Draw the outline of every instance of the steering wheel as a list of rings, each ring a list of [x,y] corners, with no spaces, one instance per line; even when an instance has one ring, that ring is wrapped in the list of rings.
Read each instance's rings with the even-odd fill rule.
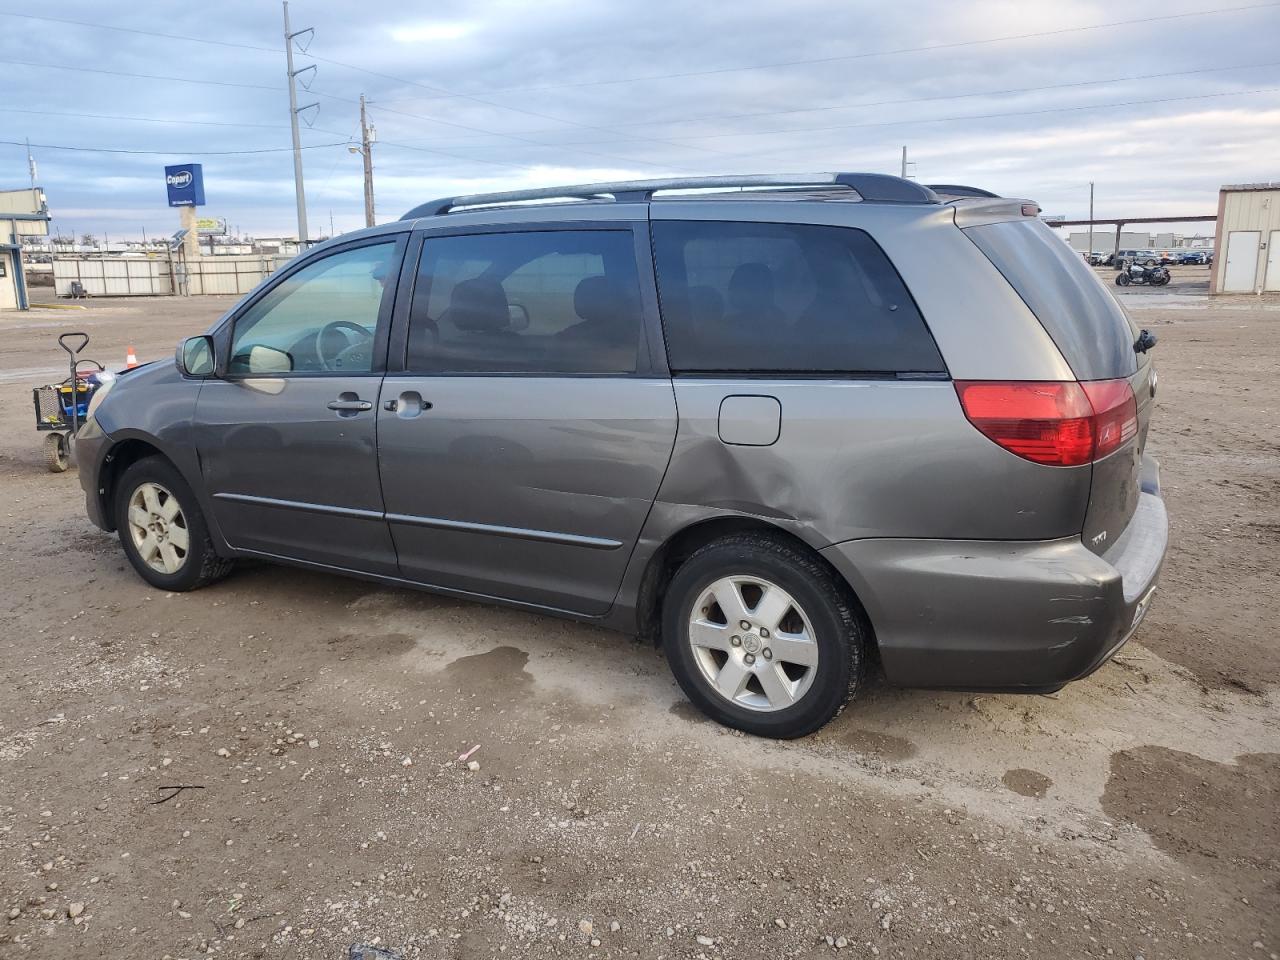
[[[346,320],[337,320],[327,324],[318,331],[315,338],[315,351],[324,370],[336,371],[347,369],[368,370],[370,366],[373,334],[360,324]]]

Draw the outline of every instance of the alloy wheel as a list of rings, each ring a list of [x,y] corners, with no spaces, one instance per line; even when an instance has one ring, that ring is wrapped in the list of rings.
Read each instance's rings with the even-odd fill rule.
[[[690,612],[687,634],[694,658],[704,679],[720,696],[743,708],[770,713],[793,706],[809,691],[818,670],[819,650],[810,620],[795,599],[781,587],[765,579],[752,576],[729,576],[716,580],[704,590]]]
[[[157,572],[168,575],[178,573],[185,564],[189,548],[189,533],[185,516],[177,499],[168,489],[154,482],[144,482],[134,490],[128,502],[127,520],[133,544],[144,563]]]

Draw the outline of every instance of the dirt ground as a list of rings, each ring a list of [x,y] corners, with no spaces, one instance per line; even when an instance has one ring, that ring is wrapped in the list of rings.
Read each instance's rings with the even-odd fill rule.
[[[232,305],[230,299],[92,301],[87,310],[0,314],[0,956],[345,958],[351,943],[376,944],[404,957],[966,957],[1277,958],[1280,952],[1280,445],[1280,302],[1205,297],[1205,268],[1181,268],[1169,289],[1130,288],[1121,295],[1140,323],[1158,333],[1159,401],[1152,435],[1172,519],[1172,547],[1155,606],[1134,642],[1096,675],[1045,698],[893,690],[879,682],[822,733],[791,744],[754,740],[704,721],[683,699],[658,651],[590,627],[296,570],[250,565],[207,591],[173,596],[151,590],[128,568],[116,541],[87,523],[75,474],[45,473],[28,391],[62,367],[55,334],[82,327],[94,337],[90,354],[120,366],[130,343],[144,359],[161,357]]]

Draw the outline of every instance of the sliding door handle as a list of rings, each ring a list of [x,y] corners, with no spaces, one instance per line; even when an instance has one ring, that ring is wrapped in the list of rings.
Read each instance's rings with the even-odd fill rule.
[[[400,419],[411,419],[432,408],[433,404],[429,401],[425,401],[417,391],[403,391],[396,398],[384,400],[383,407],[387,412],[395,413]]]

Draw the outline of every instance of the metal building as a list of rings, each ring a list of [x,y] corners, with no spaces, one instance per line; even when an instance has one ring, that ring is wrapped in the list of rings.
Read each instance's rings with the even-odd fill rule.
[[[1250,184],[1227,185],[1220,188],[1215,247],[1217,252],[1211,289],[1213,293],[1259,293],[1265,291],[1280,291],[1280,181]]]
[[[50,216],[43,191],[35,186],[25,189],[0,191],[0,309],[28,309],[28,302],[22,256],[22,236],[47,235]]]

